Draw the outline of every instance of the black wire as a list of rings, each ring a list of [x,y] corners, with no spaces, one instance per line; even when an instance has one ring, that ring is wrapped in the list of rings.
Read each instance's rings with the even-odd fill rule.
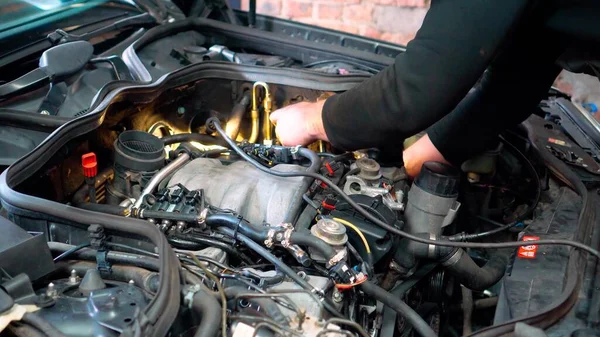
[[[452,247],[490,249],[515,248],[527,245],[531,245],[531,241],[527,243],[523,242],[484,243],[462,242],[457,242],[442,240],[433,240],[411,234],[403,231],[382,221],[363,208],[353,200],[340,188],[327,178],[320,174],[306,171],[288,172],[282,172],[271,170],[263,166],[245,153],[239,148],[235,142],[228,138],[221,126],[219,120],[213,117],[207,121],[207,125],[214,125],[215,129],[234,151],[243,158],[261,171],[280,177],[295,177],[302,176],[320,180],[327,185],[337,194],[360,214],[373,223],[391,233],[410,240],[421,243],[430,245]],[[535,245],[565,245],[581,249],[591,254],[600,259],[600,252],[587,245],[575,241],[559,239],[548,239],[535,241]],[[311,151],[302,147],[300,150]]]
[[[54,262],[57,262],[81,250],[90,246],[89,242],[84,244],[81,244],[70,249],[64,252],[53,259]]]

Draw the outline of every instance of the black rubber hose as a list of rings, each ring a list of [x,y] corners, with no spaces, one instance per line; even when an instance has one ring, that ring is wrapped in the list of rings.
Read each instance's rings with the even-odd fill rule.
[[[41,317],[34,313],[27,313],[23,315],[21,320],[22,322],[32,326],[37,329],[43,332],[46,336],[51,337],[66,337],[66,335],[61,332],[48,322]]]
[[[244,235],[236,232],[232,229],[225,227],[219,227],[218,230],[232,237],[234,237],[242,242],[249,248],[271,263],[279,270],[288,276],[291,280],[295,282],[304,289],[312,293],[319,291],[316,289],[303,278],[298,275],[295,271],[278,258],[269,252],[268,250]],[[340,318],[345,317],[337,311],[333,305],[324,298],[322,302],[325,308],[333,315]]]
[[[394,255],[394,261],[405,270],[408,271],[412,269],[416,264],[416,259],[413,253],[409,251],[409,247],[412,242],[406,239],[402,239],[399,243],[396,251]]]
[[[250,91],[246,91],[238,103],[233,107],[231,114],[227,122],[226,127],[226,131],[229,137],[233,139],[236,139],[239,133],[240,128],[242,120],[245,114],[250,103]]]
[[[190,234],[178,234],[176,233],[169,236],[168,238],[172,244],[174,242],[183,244],[191,248],[177,247],[182,249],[197,250],[202,249],[208,247],[213,247],[218,248],[232,255],[237,257],[247,264],[251,264],[253,263],[252,259],[229,244],[213,238],[198,235]],[[173,239],[177,239],[177,241],[171,241]],[[191,244],[197,244],[194,246]]]
[[[302,246],[306,246],[312,248],[316,250],[320,253],[328,260],[329,260],[336,255],[336,251],[327,243],[311,234],[304,232],[293,232],[290,237],[290,243]]]
[[[179,249],[195,251],[200,250],[206,247],[206,245],[200,243],[194,242],[178,237],[168,236],[170,237],[167,237],[170,244],[175,248]]]
[[[138,213],[140,218],[147,219],[155,218],[176,221],[182,221],[192,223],[196,223],[200,217],[195,214],[188,214],[173,212],[162,211],[146,210],[142,210]],[[89,203],[76,204],[76,207],[92,211],[121,216],[127,216],[128,212],[128,208],[116,205]]]
[[[276,322],[281,325],[289,326],[289,320],[281,311],[278,304],[270,298],[264,298],[242,297],[250,303],[254,304],[260,308],[265,314],[267,316],[272,319]],[[243,287],[236,286],[232,287],[224,288],[227,299],[233,299],[241,294],[249,293],[248,289]]]
[[[108,279],[116,281],[126,282],[133,280],[136,285],[146,291],[152,293],[156,293],[158,286],[158,273],[143,268],[132,266],[119,264],[111,265],[111,272]],[[87,270],[92,269],[96,269],[97,263],[90,261],[69,261],[62,261],[55,264],[56,269],[68,275],[74,269],[78,275],[84,275]]]
[[[211,214],[206,217],[206,225],[212,228],[225,227],[235,230],[257,242],[261,242],[267,239],[268,228],[263,226],[261,227],[254,225],[240,217],[234,214],[220,213],[215,214]]]
[[[0,108],[0,124],[5,125],[9,125],[42,131],[51,132],[73,119],[74,118],[66,117],[45,115],[24,111],[17,110],[9,108]]]
[[[221,325],[221,314],[222,308],[220,303],[212,296],[202,289],[201,288],[194,296],[192,300],[192,309],[201,316],[201,321],[193,337],[212,337],[216,336]]]
[[[116,205],[105,204],[91,203],[84,202],[82,203],[78,203],[74,204],[76,207],[87,210],[97,212],[114,215],[121,216],[126,216],[128,209],[124,207]]]
[[[509,258],[510,251],[506,250],[498,250],[493,252],[487,263],[483,266],[479,267],[468,254],[461,249],[459,249],[448,259],[453,260],[457,257],[459,259],[449,265],[448,261],[442,261],[442,265],[462,284],[469,289],[477,291],[482,291],[496,284],[504,275]],[[459,257],[455,254],[461,254]]]
[[[171,135],[160,138],[165,145],[169,145],[178,143],[193,142],[197,142],[206,145],[218,145],[226,147],[228,146],[226,142],[219,138],[214,137],[209,135],[197,133],[183,133],[179,134]]]
[[[138,267],[140,268],[158,272],[160,271],[160,260],[147,256],[116,251],[109,251],[107,255],[107,260],[112,263]],[[84,248],[70,255],[73,259],[93,261],[96,261],[97,251],[89,248]],[[47,242],[48,245],[52,253],[64,253],[75,246],[57,242]],[[194,276],[190,273],[184,272],[186,282],[194,284],[201,282]]]
[[[403,301],[399,298],[394,296],[390,293],[370,281],[367,281],[361,284],[361,288],[367,295],[371,296],[385,305],[389,307],[405,318],[417,332],[417,333],[423,337],[437,337],[437,335],[425,320],[415,311]]]
[[[257,242],[262,242],[267,238],[268,228],[254,225],[236,215],[220,213],[208,215],[206,219],[206,224],[213,228],[224,226],[237,231],[240,233],[245,235]],[[294,232],[290,237],[290,243],[311,247],[319,252],[329,260],[336,254],[335,250],[332,247],[322,240],[308,233]]]

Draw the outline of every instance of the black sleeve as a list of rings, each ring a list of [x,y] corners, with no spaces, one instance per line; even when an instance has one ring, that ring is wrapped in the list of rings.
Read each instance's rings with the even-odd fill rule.
[[[402,139],[424,130],[454,109],[476,82],[488,66],[511,29],[519,21],[529,4],[528,0],[504,0],[500,1],[486,0],[433,0],[421,28],[414,39],[407,45],[407,51],[397,56],[394,64],[360,85],[344,93],[330,97],[324,105],[322,117],[326,134],[333,145],[346,150],[381,146],[392,139]]]
[[[554,64],[569,42],[569,41],[553,32],[546,30],[542,22],[534,22],[538,20],[543,21],[543,15],[529,21],[500,53],[494,60],[478,84],[453,111],[431,127],[427,132],[432,142],[447,160],[454,164],[458,165],[497,142],[497,136],[504,130],[521,122],[534,112],[538,104],[547,94],[550,87],[562,68]]]

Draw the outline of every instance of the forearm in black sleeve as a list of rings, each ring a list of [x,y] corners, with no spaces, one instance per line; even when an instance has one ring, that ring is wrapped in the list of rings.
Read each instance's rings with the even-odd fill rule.
[[[478,85],[452,112],[434,125],[427,132],[432,142],[448,162],[458,165],[497,142],[497,136],[504,130],[521,122],[534,112],[538,104],[547,94],[550,87],[561,69],[555,63],[556,58],[563,52],[568,41],[544,29],[542,24],[531,23],[532,27],[521,30],[518,38],[494,60]]]
[[[347,150],[380,146],[390,139],[401,139],[424,130],[453,109],[475,83],[489,64],[510,30],[524,13],[529,1],[523,0],[483,1],[461,0],[433,0],[421,28],[414,39],[407,45],[407,51],[397,56],[394,64],[360,85],[344,93],[330,97],[326,102],[323,111],[323,121],[326,133],[333,146]]]

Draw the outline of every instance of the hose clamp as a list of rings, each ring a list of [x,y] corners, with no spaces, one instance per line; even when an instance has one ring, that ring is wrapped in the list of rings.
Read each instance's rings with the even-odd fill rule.
[[[184,305],[191,309],[193,304],[193,298],[195,294],[201,290],[201,289],[200,285],[195,285],[188,287],[187,292],[184,297]]]
[[[428,245],[428,258],[433,259],[435,258],[436,248],[436,246],[432,244]],[[431,233],[430,234],[429,239],[432,240],[437,240],[437,236],[435,234]]]
[[[289,248],[291,245],[290,239],[292,234],[294,230],[292,229],[287,229],[284,233],[284,239],[281,241],[281,245],[285,248]]]
[[[267,248],[271,248],[273,245],[273,239],[275,235],[276,231],[273,229],[269,229],[269,230],[267,233],[267,237],[264,243]]]
[[[445,267],[449,267],[457,263],[462,257],[464,253],[464,250],[462,249],[457,249],[449,258],[444,261],[441,262],[441,264]]]
[[[198,224],[204,224],[206,221],[208,214],[209,210],[208,208],[204,208],[200,213],[198,218],[197,219]]]

